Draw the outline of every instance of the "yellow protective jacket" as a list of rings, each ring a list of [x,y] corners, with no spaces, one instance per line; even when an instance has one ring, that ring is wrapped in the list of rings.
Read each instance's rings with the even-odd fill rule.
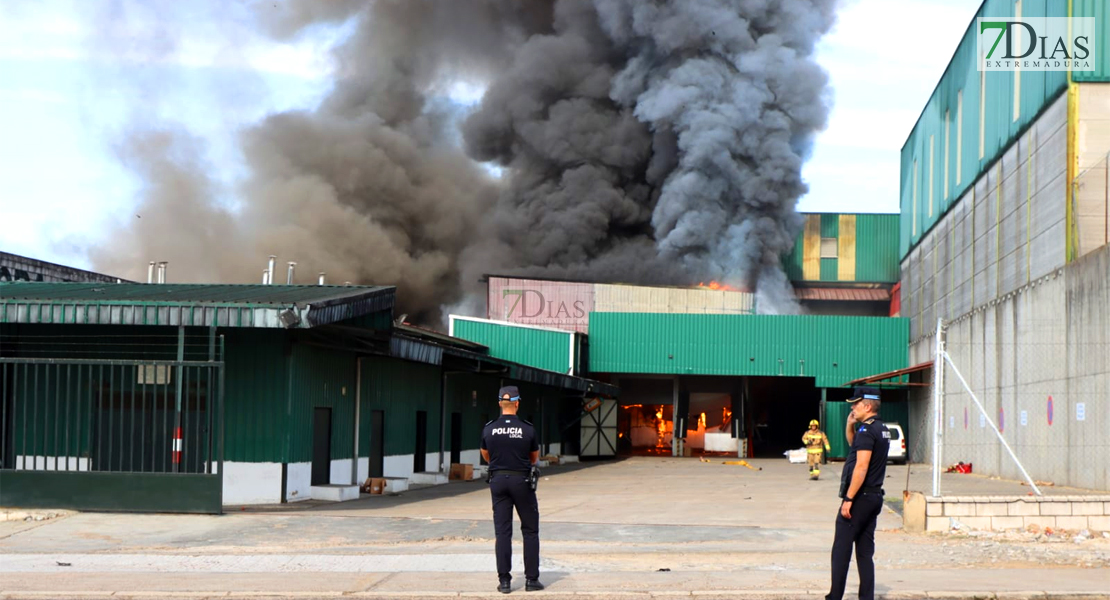
[[[826,434],[820,430],[812,431],[807,430],[805,434],[802,436],[802,440],[806,447],[808,453],[819,453],[830,450],[830,446]]]

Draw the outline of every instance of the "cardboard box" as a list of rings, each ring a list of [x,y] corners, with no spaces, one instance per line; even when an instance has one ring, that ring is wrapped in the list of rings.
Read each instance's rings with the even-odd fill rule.
[[[368,478],[360,485],[360,493],[364,493],[368,494],[371,493],[372,478]]]
[[[383,494],[385,488],[386,480],[383,478],[370,478],[370,483],[371,481],[369,493],[372,494]]]
[[[449,480],[457,480],[468,481],[473,479],[473,464],[468,464],[452,463],[449,473]]]

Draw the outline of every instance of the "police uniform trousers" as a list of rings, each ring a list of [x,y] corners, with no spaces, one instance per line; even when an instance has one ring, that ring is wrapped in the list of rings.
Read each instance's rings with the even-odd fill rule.
[[[535,492],[531,490],[526,475],[495,473],[490,481],[496,539],[495,550],[498,574],[500,579],[505,580],[511,579],[511,563],[512,515],[514,506],[520,520],[523,539],[525,574],[528,580],[535,580],[539,578],[539,521],[538,504]]]
[[[826,600],[842,600],[845,590],[848,571],[854,545],[860,584],[858,600],[874,600],[875,577],[873,557],[875,548],[874,537],[878,517],[883,504],[882,493],[859,493],[852,504],[851,511],[852,519],[845,519],[838,511],[835,527],[835,535],[832,551],[832,581],[830,593],[826,596]]]

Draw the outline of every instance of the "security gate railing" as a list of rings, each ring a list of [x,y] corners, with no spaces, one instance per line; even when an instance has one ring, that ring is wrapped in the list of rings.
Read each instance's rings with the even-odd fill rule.
[[[69,358],[0,358],[0,505],[10,506],[169,512],[220,512],[222,488],[223,361],[73,359]]]

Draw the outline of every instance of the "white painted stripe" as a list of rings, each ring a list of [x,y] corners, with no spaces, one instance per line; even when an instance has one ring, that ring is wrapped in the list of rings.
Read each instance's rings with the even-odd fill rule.
[[[189,572],[230,573],[317,572],[496,572],[496,563],[493,551],[477,554],[390,554],[368,555],[207,555],[109,554],[5,554],[0,564],[0,573],[91,573],[114,572],[157,573]],[[518,546],[514,549],[513,570],[520,571],[522,562],[521,550]],[[59,566],[58,562],[67,563],[72,566]]]

